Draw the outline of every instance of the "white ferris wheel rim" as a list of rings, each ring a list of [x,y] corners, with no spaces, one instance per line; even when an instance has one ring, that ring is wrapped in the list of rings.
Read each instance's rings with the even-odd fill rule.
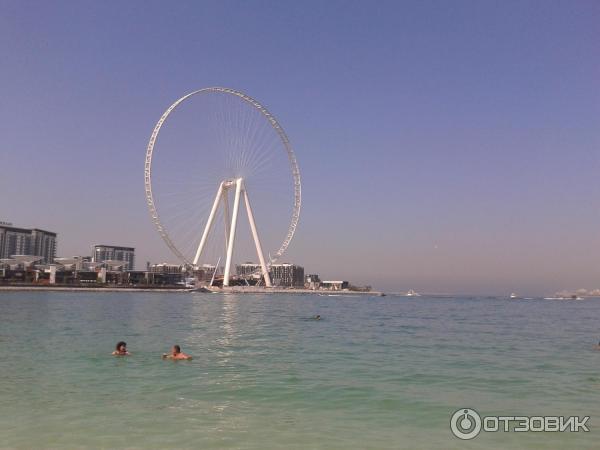
[[[271,126],[277,133],[287,153],[294,186],[294,201],[291,221],[285,238],[274,256],[269,255],[268,266],[278,260],[286,251],[295,233],[299,219],[301,204],[301,183],[300,174],[295,154],[284,130],[272,114],[266,108],[251,97],[239,91],[230,88],[220,87],[209,87],[193,91],[176,100],[163,114],[155,126],[148,143],[145,159],[145,168],[144,172],[146,201],[152,220],[155,225],[160,236],[169,248],[184,264],[191,265],[191,261],[180,251],[169,236],[166,229],[161,222],[154,200],[152,188],[152,159],[156,140],[163,124],[174,109],[186,100],[195,95],[208,92],[219,92],[237,96],[260,112],[268,121]]]

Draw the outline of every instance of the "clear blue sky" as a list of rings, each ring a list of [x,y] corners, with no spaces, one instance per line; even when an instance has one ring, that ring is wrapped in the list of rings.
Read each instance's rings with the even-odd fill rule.
[[[438,292],[549,293],[565,288],[600,288],[600,120],[600,2],[594,1],[236,2],[0,1],[0,219],[22,226],[35,226],[59,232],[59,255],[88,254],[90,244],[101,242],[136,246],[138,262],[173,260],[152,226],[146,209],[142,181],[145,146],[157,118],[174,99],[196,88],[219,85],[237,88],[260,100],[277,116],[292,140],[303,176],[303,208],[300,226],[287,258],[327,278],[344,278],[388,290],[413,289]]]

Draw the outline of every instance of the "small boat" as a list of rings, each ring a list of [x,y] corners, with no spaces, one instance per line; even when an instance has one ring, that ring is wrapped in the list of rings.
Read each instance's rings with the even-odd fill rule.
[[[410,297],[420,296],[422,294],[420,294],[415,291],[411,289],[405,294],[405,296]]]
[[[510,299],[516,299],[518,298],[517,294],[513,293],[510,294]]]

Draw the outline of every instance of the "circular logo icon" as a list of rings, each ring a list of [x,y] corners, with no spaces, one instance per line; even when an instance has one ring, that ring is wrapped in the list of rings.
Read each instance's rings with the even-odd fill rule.
[[[475,410],[468,408],[461,408],[453,413],[450,422],[450,427],[453,434],[458,438],[463,440],[467,440],[475,438],[481,430],[481,417]]]

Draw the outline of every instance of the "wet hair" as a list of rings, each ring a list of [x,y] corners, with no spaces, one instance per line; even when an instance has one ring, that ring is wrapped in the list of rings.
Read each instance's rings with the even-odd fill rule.
[[[177,353],[181,353],[181,349],[179,345],[174,345],[173,347],[176,351]]]
[[[122,341],[119,341],[116,345],[116,351],[120,351],[120,347],[123,346],[127,346],[126,342]]]

